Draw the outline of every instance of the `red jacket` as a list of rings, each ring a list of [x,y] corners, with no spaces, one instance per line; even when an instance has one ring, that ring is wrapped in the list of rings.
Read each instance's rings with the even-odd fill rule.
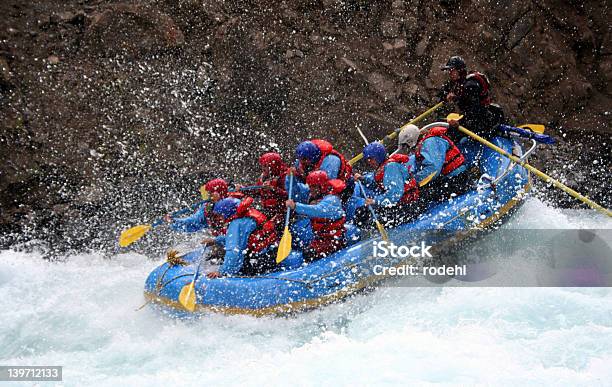
[[[447,175],[465,163],[465,158],[461,152],[456,146],[452,140],[446,136],[447,128],[443,127],[435,127],[430,129],[428,133],[419,140],[416,147],[415,154],[417,161],[421,162],[424,159],[420,152],[423,142],[430,137],[441,137],[449,143],[449,148],[446,153],[444,163],[441,171],[442,175]]]
[[[384,178],[384,170],[386,165],[393,162],[402,164],[406,164],[409,160],[409,156],[401,154],[396,154],[391,156],[380,165],[375,173],[374,178],[378,185],[379,189],[384,190],[385,188],[383,184]],[[415,178],[409,169],[410,179],[404,182],[404,193],[400,200],[400,203],[407,203],[412,202],[418,199],[419,195],[418,185]]]
[[[288,197],[287,191],[285,189],[285,184],[286,172],[282,172],[281,176],[264,181],[261,177],[257,180],[257,185],[261,185],[265,187],[255,192],[261,199],[262,210],[269,219],[273,218],[284,213],[286,209],[285,205],[285,201]]]
[[[309,247],[315,251],[319,256],[325,256],[338,250],[345,245],[345,217],[336,220],[325,218],[310,218],[311,222],[314,238]],[[346,186],[344,182],[338,179],[333,179],[329,181],[329,191],[324,197],[329,194],[338,195],[344,190]],[[310,204],[316,204],[323,198],[318,198],[311,201]]]
[[[318,170],[326,157],[329,155],[334,155],[340,159],[341,163],[337,178],[345,182],[348,182],[352,175],[352,168],[351,166],[341,153],[337,151],[333,148],[332,144],[325,140],[317,139],[309,140],[318,147],[321,155],[313,170]]]
[[[251,207],[253,203],[253,199],[247,196],[239,205],[237,209],[236,214],[226,220],[227,225],[233,220],[240,218],[249,217],[256,221],[257,226],[254,231],[249,235],[247,248],[250,252],[255,254],[260,252],[272,245],[277,241],[277,236],[274,224],[268,220],[264,214],[257,210]]]

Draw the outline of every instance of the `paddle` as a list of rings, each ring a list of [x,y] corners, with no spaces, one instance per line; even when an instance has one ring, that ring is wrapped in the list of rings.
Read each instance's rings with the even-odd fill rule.
[[[135,226],[129,229],[125,230],[120,234],[119,243],[120,247],[126,247],[130,245],[138,240],[142,237],[150,230],[164,223],[164,218],[159,218],[151,224],[144,224]],[[179,210],[171,214],[171,217],[175,217],[194,211],[209,200],[204,200],[196,203],[190,207]]]
[[[360,135],[364,141],[367,146],[369,143],[368,139],[366,138],[364,134],[359,127],[358,129],[357,127],[357,130]]]
[[[545,126],[541,124],[523,124],[525,125],[520,125],[519,128],[524,128],[529,129],[532,131],[536,133],[543,134],[545,130]]]
[[[579,200],[593,208],[611,217],[612,217],[612,211],[609,210],[603,207],[577,192],[566,186],[560,182],[547,175],[515,156],[498,147],[490,142],[461,126],[459,126],[459,130],[479,142],[483,144],[527,169],[546,182],[551,182],[553,185],[567,193],[571,196]]]
[[[276,260],[277,264],[283,261],[291,252],[292,236],[289,230],[289,222],[291,209],[289,206],[286,211],[284,230],[283,235],[279,243]],[[293,173],[290,173],[289,178],[289,190],[288,197],[290,200],[292,196],[293,182]]]
[[[250,191],[264,189],[273,189],[273,188],[267,185],[254,185],[252,186],[246,186],[239,188],[239,191]]]
[[[205,247],[203,251],[199,261],[197,265],[191,282],[183,287],[179,295],[179,303],[187,310],[194,313],[196,302],[196,297],[195,284],[199,275],[199,271],[202,261],[204,261],[204,256],[209,250]]]
[[[119,243],[120,247],[127,247],[141,238],[150,230],[164,223],[164,218],[156,219],[152,224],[144,224],[135,226],[122,232],[119,239]],[[177,211],[170,215],[172,218],[186,214],[186,213],[193,212],[203,204],[210,201],[210,196],[203,186],[201,186],[200,191],[203,200],[198,202],[191,206]],[[247,191],[256,190],[268,187],[267,186],[257,185],[240,187],[239,191]],[[234,190],[229,192],[235,192]]]
[[[369,210],[372,216],[373,221],[375,222],[376,226],[380,233],[384,241],[389,241],[389,238],[387,233],[383,225],[380,223],[374,210],[370,205],[366,205]],[[360,181],[356,181],[356,183],[359,187],[362,194],[365,199],[367,199],[367,196],[364,188],[361,182]]]
[[[444,102],[440,102],[423,113],[393,132],[384,137],[380,142],[384,144],[389,142],[396,138],[399,132],[407,126],[416,123],[420,121],[428,116],[436,110],[443,106]],[[363,153],[360,153],[349,161],[349,164],[352,166],[353,165],[363,158]]]
[[[245,186],[241,187],[238,189],[230,190],[229,192],[246,191],[250,191],[264,189],[270,189],[272,188],[266,185],[253,185],[251,186]],[[210,196],[210,194],[206,190],[204,186],[200,187],[200,192],[204,200],[209,200]]]
[[[498,130],[505,133],[509,135],[518,136],[523,138],[532,139],[540,143],[549,144],[553,144],[556,142],[554,138],[544,134],[530,130],[531,129],[524,126],[518,127],[514,127],[510,125],[501,124],[497,126]]]

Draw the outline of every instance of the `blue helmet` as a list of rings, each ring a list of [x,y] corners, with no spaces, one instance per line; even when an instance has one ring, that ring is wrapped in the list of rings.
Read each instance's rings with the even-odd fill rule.
[[[213,210],[214,213],[221,215],[226,219],[236,214],[238,206],[241,201],[236,198],[226,198],[219,201],[214,205]]]
[[[313,163],[317,162],[321,156],[321,151],[313,142],[309,141],[304,141],[297,146],[296,150],[296,154],[298,159],[306,159]]]
[[[364,147],[363,154],[364,158],[371,158],[375,160],[380,164],[384,162],[387,157],[387,153],[384,145],[379,142],[374,142],[369,144]]]

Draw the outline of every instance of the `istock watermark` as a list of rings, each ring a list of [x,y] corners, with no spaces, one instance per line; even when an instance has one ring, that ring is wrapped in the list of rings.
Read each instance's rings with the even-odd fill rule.
[[[445,265],[439,266],[419,266],[407,265],[393,266],[375,265],[373,268],[373,273],[378,276],[451,276],[449,277],[458,276],[465,276],[467,273],[467,265],[459,265],[449,266]]]
[[[462,276],[466,274],[466,265],[443,266],[421,266],[405,265],[395,266],[375,265],[373,268],[375,275],[382,276],[419,276],[423,275],[444,276]],[[432,246],[427,244],[423,241],[416,245],[397,245],[392,242],[378,241],[373,244],[373,255],[377,258],[397,258],[401,259],[412,258],[434,258],[430,252]]]
[[[379,241],[361,252],[375,258],[363,271],[364,275],[384,277],[405,277],[401,280],[381,281],[389,286],[436,286],[571,287],[612,287],[612,227],[601,229],[501,229],[485,234],[475,233],[469,238],[451,231],[437,230],[427,230],[417,234],[395,235],[395,243]]]
[[[373,244],[373,253],[374,257],[383,258],[389,257],[398,258],[406,258],[410,257],[415,258],[433,258],[432,254],[428,251],[433,247],[431,245],[427,245],[423,240],[420,245],[414,245],[410,246],[404,245],[396,246],[393,242],[379,241]]]

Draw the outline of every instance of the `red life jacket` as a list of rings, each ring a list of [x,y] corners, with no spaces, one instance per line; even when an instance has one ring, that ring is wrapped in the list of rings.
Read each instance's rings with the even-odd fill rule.
[[[328,219],[316,218],[311,219],[311,225],[315,236],[309,246],[312,249],[321,257],[325,256],[337,251],[346,244],[344,235],[345,231],[344,227],[345,221],[344,217],[334,221]]]
[[[490,90],[490,83],[487,76],[484,74],[476,71],[472,71],[466,76],[466,80],[473,79],[477,80],[481,86],[480,99],[480,104],[483,106],[487,106],[491,103]]]
[[[326,255],[337,250],[339,248],[344,245],[344,236],[345,230],[344,226],[345,222],[345,217],[334,220],[326,218],[311,218],[311,225],[315,237],[311,245],[319,254]],[[341,179],[332,179],[328,181],[329,186],[329,190],[327,194],[338,195],[345,189],[346,185]],[[322,198],[311,200],[311,204],[317,204]]]
[[[345,246],[345,240],[344,236],[345,230],[344,226],[345,222],[345,217],[341,218],[336,220],[321,218],[311,218],[311,224],[314,235],[314,237],[310,245],[310,248],[316,251],[317,255],[322,256],[330,254]]]
[[[284,171],[281,176],[264,181],[261,177],[257,180],[257,185],[261,185],[266,187],[259,190],[257,192],[261,199],[262,209],[268,218],[284,213],[285,209],[285,201],[288,196],[284,186],[286,174]]]
[[[245,198],[246,196],[245,194],[239,191],[231,191],[233,192],[228,192],[228,193],[227,197],[240,199],[241,200]]]
[[[321,153],[321,157],[315,166],[313,170],[318,170],[323,162],[326,156],[333,155],[339,158],[341,162],[337,178],[345,182],[349,181],[352,175],[352,167],[347,161],[342,154],[337,151],[333,148],[332,144],[325,140],[317,139],[309,140],[318,147]]]
[[[336,220],[332,220],[327,218],[312,218],[311,220],[312,228],[315,234],[315,238],[322,239],[340,239],[344,233],[345,216],[341,218]]]
[[[267,219],[266,216],[259,211],[250,207],[253,203],[253,198],[247,196],[238,206],[236,214],[226,220],[228,224],[233,220],[246,217],[249,217],[256,221],[257,226],[248,239],[247,249],[249,253],[256,254],[262,251],[276,242],[277,236],[274,224]]]
[[[409,156],[401,154],[395,154],[386,159],[378,168],[375,174],[374,178],[378,186],[382,190],[386,190],[383,184],[384,180],[384,172],[385,166],[389,163],[397,163],[404,164],[408,162]],[[414,177],[409,168],[409,180],[404,182],[404,188],[403,195],[400,200],[400,203],[408,203],[414,201],[418,199],[419,195],[418,185]]]
[[[447,128],[443,127],[434,127],[429,130],[427,134],[420,139],[416,147],[415,154],[417,161],[421,162],[424,158],[421,154],[421,148],[424,141],[431,137],[440,137],[448,142],[450,146],[446,153],[444,163],[441,171],[442,175],[447,175],[465,163],[465,158],[461,152],[452,141],[446,136]]]
[[[214,205],[212,202],[208,202],[203,205],[205,206],[204,213],[208,227],[209,231],[213,236],[217,236],[224,235],[226,231],[226,224],[223,219],[221,215],[216,214],[212,212]]]

